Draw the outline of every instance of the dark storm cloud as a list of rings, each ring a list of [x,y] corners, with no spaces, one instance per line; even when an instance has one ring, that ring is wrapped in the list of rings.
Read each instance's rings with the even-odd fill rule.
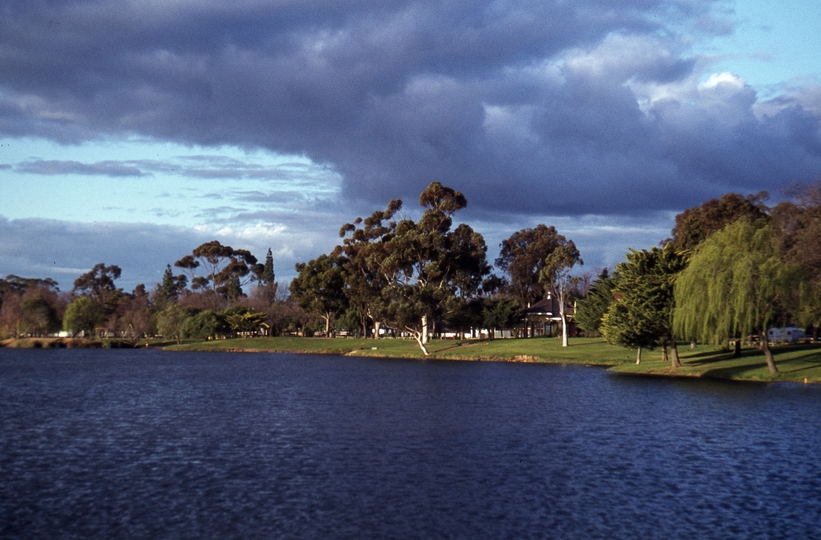
[[[202,145],[229,144],[304,155],[341,173],[345,196],[381,204],[398,195],[411,201],[434,178],[466,192],[472,207],[481,212],[553,215],[613,214],[683,208],[728,191],[778,191],[786,181],[811,179],[821,173],[821,139],[818,109],[807,98],[813,90],[779,96],[778,102],[759,103],[753,90],[730,76],[701,82],[709,66],[703,58],[687,54],[677,30],[697,36],[731,31],[727,22],[710,15],[715,2],[690,0],[462,1],[360,1],[304,0],[217,2],[170,0],[166,2],[74,1],[37,2],[9,0],[0,12],[0,133],[12,136],[35,135],[67,142],[132,133]],[[231,175],[235,166],[215,164],[188,174],[219,179]]]

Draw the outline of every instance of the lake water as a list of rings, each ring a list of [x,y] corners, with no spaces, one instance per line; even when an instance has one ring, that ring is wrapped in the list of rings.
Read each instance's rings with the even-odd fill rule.
[[[821,538],[821,387],[790,384],[766,385],[616,376],[598,368],[525,364],[441,362],[278,354],[168,353],[149,350],[0,350],[0,538],[400,538]]]

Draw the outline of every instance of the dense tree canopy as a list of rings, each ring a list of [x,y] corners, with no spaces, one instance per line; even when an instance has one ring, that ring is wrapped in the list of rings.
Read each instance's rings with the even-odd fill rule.
[[[631,348],[662,346],[665,356],[668,344],[672,346],[672,367],[680,367],[672,324],[672,315],[675,304],[674,284],[680,273],[687,265],[687,259],[667,245],[664,249],[656,248],[640,251],[632,250],[627,255],[627,261],[616,265],[616,274],[612,282],[612,294],[615,300],[605,314],[600,325],[600,331],[608,342]]]
[[[672,241],[674,249],[678,251],[691,251],[711,235],[738,219],[746,219],[752,222],[767,218],[767,208],[764,202],[768,197],[767,192],[761,192],[755,195],[744,196],[733,193],[727,193],[720,198],[707,201],[696,207],[688,209],[676,216]]]
[[[301,308],[322,318],[325,323],[325,335],[330,335],[333,320],[347,309],[348,304],[345,292],[345,284],[343,272],[343,265],[347,262],[345,258],[333,255],[322,255],[318,258],[305,263],[296,263],[296,269],[299,275],[291,281],[290,290],[294,299]]]
[[[63,321],[63,329],[74,335],[82,331],[93,335],[96,328],[105,323],[106,316],[100,305],[87,296],[81,296],[67,306]]]
[[[346,289],[351,305],[377,323],[386,322],[393,328],[409,332],[414,336],[425,354],[431,326],[447,313],[453,313],[480,292],[483,280],[491,271],[486,259],[487,248],[481,235],[464,223],[452,230],[452,215],[467,205],[464,194],[434,181],[420,194],[420,205],[426,208],[418,223],[408,218],[397,222],[391,220],[403,205],[399,200],[392,200],[385,211],[377,211],[365,220],[359,219],[343,227],[340,234],[346,238],[335,253],[346,255],[345,273]]]
[[[518,231],[502,242],[500,246],[500,256],[495,260],[496,264],[509,278],[509,293],[522,304],[526,306],[539,301],[545,297],[545,280],[540,281],[547,258],[557,249],[564,246],[568,246],[568,240],[562,235],[558,233],[555,227],[540,224],[533,228],[529,228]]]
[[[613,295],[612,290],[614,277],[611,277],[605,269],[584,296],[578,300],[575,315],[575,321],[580,328],[591,335],[596,335],[600,333],[600,327],[602,319],[609,308],[613,301]]]

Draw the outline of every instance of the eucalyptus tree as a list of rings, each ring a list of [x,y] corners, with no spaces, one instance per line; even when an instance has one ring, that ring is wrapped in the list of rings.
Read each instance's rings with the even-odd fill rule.
[[[393,326],[403,329],[415,337],[424,354],[428,354],[427,347],[432,323],[446,314],[460,309],[465,303],[479,294],[483,279],[491,272],[486,260],[487,247],[482,236],[464,223],[452,229],[452,215],[468,205],[463,193],[433,181],[420,195],[419,204],[426,208],[418,223],[406,219],[397,223],[394,233],[385,244],[385,257],[381,262],[382,270],[389,283],[381,294],[385,300],[387,320]]]
[[[583,264],[579,251],[571,240],[558,246],[545,258],[544,265],[539,274],[539,280],[555,297],[559,305],[559,313],[562,325],[562,347],[568,347],[568,328],[566,308],[570,290],[573,284],[573,280],[570,271],[577,264]]]
[[[77,278],[74,282],[73,292],[77,294],[88,296],[94,300],[106,314],[112,313],[116,308],[118,302],[123,293],[122,290],[117,288],[115,284],[115,280],[120,278],[122,270],[119,266],[115,265],[106,266],[105,263],[99,263],[93,267],[93,269]]]
[[[466,207],[467,201],[463,194],[438,182],[432,182],[420,195],[420,205],[426,209],[418,222],[409,219],[391,220],[402,207],[402,200],[393,200],[385,211],[377,211],[371,217],[344,225],[340,233],[345,239],[336,254],[344,254],[348,260],[345,272],[347,291],[352,306],[378,324],[384,322],[396,329],[411,333],[426,356],[432,325],[444,315],[456,311],[481,290],[482,280],[491,272],[486,260],[487,247],[481,235],[464,223],[452,229],[454,213]]]
[[[773,320],[779,307],[791,301],[801,288],[804,281],[803,274],[797,265],[784,262],[780,257],[776,231],[769,225],[740,219],[708,238],[695,251],[687,269],[683,271],[676,284],[675,290],[676,308],[674,314],[674,328],[684,337],[700,340],[724,342],[731,338],[755,333],[758,337],[758,346],[763,353],[770,373],[775,375],[778,371],[768,341],[767,327]]]
[[[687,267],[687,258],[667,244],[664,248],[654,248],[640,251],[632,250],[626,256],[628,261],[617,264],[611,290],[614,300],[601,320],[600,331],[608,342],[619,345],[638,349],[636,363],[640,362],[642,348],[661,346],[663,359],[668,360],[668,344],[670,348],[671,368],[680,367],[672,316],[675,305],[674,285],[680,274]]]
[[[190,253],[173,264],[190,273],[192,289],[197,290],[209,288],[228,298],[232,298],[242,294],[241,287],[251,281],[259,280],[265,269],[248,250],[236,249],[215,240],[200,245]],[[202,268],[205,272],[204,276],[197,276],[197,268]]]
[[[390,276],[385,274],[382,262],[386,258],[385,245],[393,236],[397,223],[393,218],[402,209],[402,200],[391,200],[385,210],[374,211],[369,217],[363,218],[359,217],[341,227],[339,234],[343,239],[342,244],[334,249],[332,256],[344,258],[343,268],[344,290],[348,303],[358,317],[364,337],[368,335],[368,321],[372,321],[374,328],[373,338],[378,338],[380,326],[384,319],[385,306],[381,291],[389,284]]]
[[[568,245],[568,240],[552,226],[540,224],[533,228],[526,228],[514,233],[500,244],[500,254],[495,263],[507,276],[509,280],[509,293],[523,305],[527,306],[544,298],[545,294],[545,284],[542,274],[547,258],[557,249]]]

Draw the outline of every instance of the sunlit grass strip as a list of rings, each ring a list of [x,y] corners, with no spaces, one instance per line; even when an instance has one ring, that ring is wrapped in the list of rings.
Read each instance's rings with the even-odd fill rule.
[[[660,350],[645,350],[641,365],[635,365],[635,351],[609,345],[601,339],[579,338],[571,339],[569,348],[561,348],[561,340],[556,338],[536,338],[530,339],[481,341],[473,340],[432,340],[429,347],[432,354],[426,359],[439,359],[473,361],[509,361],[543,363],[563,363],[608,366],[615,372],[636,374],[717,378],[736,380],[770,381],[821,382],[821,345],[796,345],[773,348],[780,373],[770,377],[762,354],[755,348],[744,349],[741,358],[732,358],[731,354],[709,346],[700,346],[692,350],[685,344],[679,347],[682,363],[682,368],[672,370],[668,363],[662,363]],[[410,358],[424,358],[415,341],[399,339],[372,339],[275,337],[271,338],[237,339],[196,342],[166,347],[170,350],[267,352],[284,352]]]

